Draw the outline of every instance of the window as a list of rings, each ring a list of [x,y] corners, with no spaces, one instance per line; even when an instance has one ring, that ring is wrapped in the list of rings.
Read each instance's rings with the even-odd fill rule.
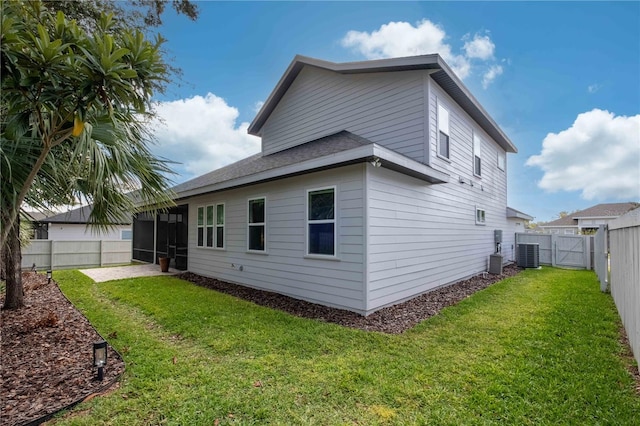
[[[498,151],[497,158],[497,166],[499,170],[505,171],[506,163],[506,158],[505,153],[499,152]]]
[[[213,242],[214,235],[213,230],[214,230],[213,223],[214,210],[214,206],[210,205],[206,207],[206,247],[213,247],[214,240]]]
[[[450,144],[449,137],[450,139],[449,122],[449,111],[439,104],[438,107],[438,114],[437,118],[438,126],[438,155],[447,159],[451,158],[450,157]]]
[[[224,248],[224,204],[217,204],[215,205],[211,205],[198,207],[197,212],[197,247],[218,248]]]
[[[485,225],[486,219],[486,213],[484,209],[480,207],[476,207],[476,225]]]
[[[224,210],[225,207],[224,204],[216,204],[216,241],[215,248],[224,248],[224,227],[225,223]]]
[[[248,204],[248,250],[255,251],[265,251],[265,198],[258,198],[256,199],[249,199]]]
[[[336,251],[335,224],[335,188],[325,188],[327,189],[312,190],[308,191],[308,213],[307,217],[308,221],[308,254],[312,254],[334,256]]]
[[[575,230],[573,229],[565,229],[564,232],[564,234],[570,235],[574,235],[575,234]]]
[[[197,246],[199,247],[203,247],[204,245],[204,207],[198,207],[197,212]]]
[[[131,240],[132,238],[132,230],[121,230],[121,240]]]
[[[474,175],[481,176],[481,148],[482,142],[479,136],[478,137],[474,132],[473,137],[473,155],[474,159],[473,170]]]

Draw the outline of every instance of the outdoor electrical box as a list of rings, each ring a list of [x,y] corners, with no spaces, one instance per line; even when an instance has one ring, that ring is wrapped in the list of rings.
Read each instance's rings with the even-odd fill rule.
[[[494,242],[497,243],[502,243],[502,230],[494,230]]]
[[[503,256],[500,254],[491,254],[489,260],[489,273],[493,274],[498,275],[502,274],[502,266]]]

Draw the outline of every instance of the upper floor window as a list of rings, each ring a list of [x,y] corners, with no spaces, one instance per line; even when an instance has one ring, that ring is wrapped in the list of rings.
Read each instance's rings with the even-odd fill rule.
[[[505,153],[499,152],[498,151],[497,158],[497,166],[499,170],[505,171],[506,163],[506,157]]]
[[[481,145],[482,145],[480,137],[474,133],[473,136],[473,173],[477,176],[481,176],[482,163],[481,158]]]
[[[438,127],[438,150],[437,152],[439,156],[449,159],[450,157],[450,140],[449,117],[449,111],[442,106],[443,105],[438,104],[438,113],[437,117]]]
[[[335,234],[336,230],[335,209],[335,187],[308,191],[308,213],[307,217],[308,229],[308,254],[313,254],[334,256],[336,251],[336,241]]]
[[[259,198],[248,200],[248,250],[253,251],[265,251],[265,243],[266,227],[265,214],[266,198]]]

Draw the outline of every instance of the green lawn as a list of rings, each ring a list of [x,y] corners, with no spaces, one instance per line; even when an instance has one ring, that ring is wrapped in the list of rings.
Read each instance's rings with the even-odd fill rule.
[[[97,284],[76,271],[57,272],[56,277],[65,294],[81,309],[103,336],[118,332],[110,342],[123,356],[128,366],[120,389],[109,396],[96,398],[75,408],[75,412],[55,424],[172,425],[213,425],[217,418],[221,424],[425,424],[434,425],[485,424],[633,424],[640,419],[640,401],[620,354],[624,351],[618,341],[619,321],[610,295],[601,294],[594,272],[547,269],[526,271],[478,293],[400,336],[364,332],[296,317],[259,306],[170,277],[151,277]]]

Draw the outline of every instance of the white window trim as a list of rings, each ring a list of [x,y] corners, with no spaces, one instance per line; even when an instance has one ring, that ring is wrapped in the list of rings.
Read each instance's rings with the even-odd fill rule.
[[[338,199],[337,195],[338,193],[336,184],[333,186],[327,186],[307,189],[305,200],[305,236],[306,234],[305,243],[305,258],[316,259],[321,259],[338,260]],[[313,224],[334,223],[334,241],[333,255],[319,254],[309,252],[309,226],[312,222]],[[317,220],[309,221],[309,203],[310,193],[318,191],[329,190],[327,189],[332,189],[334,198],[334,219],[330,220]]]
[[[481,153],[482,143],[482,138],[474,131],[472,134],[473,157],[472,161],[472,165],[473,175],[477,177],[482,177],[482,157]],[[480,167],[479,173],[476,169],[476,156],[480,162]]]
[[[201,248],[206,248],[206,225],[205,227],[206,221],[206,206],[202,205],[203,206],[197,206],[196,209],[196,247]],[[200,228],[202,228],[203,235],[202,244],[202,245],[198,244],[198,233]],[[203,221],[201,226],[198,222],[199,210],[202,209],[203,213]]]
[[[450,115],[450,111],[448,107],[441,103],[439,99],[437,99],[436,104],[437,104],[436,111],[436,156],[447,161],[452,161],[450,160],[451,154],[451,139],[450,122],[451,124]],[[440,134],[441,132],[448,136],[448,156],[442,155],[440,151]],[[444,121],[444,118],[441,118],[441,115],[440,111],[441,109],[446,112],[446,130],[441,128],[441,119]]]
[[[498,151],[497,156],[497,166],[499,170],[504,171],[505,171],[506,167],[506,153],[501,153],[503,152]]]
[[[197,206],[196,209],[196,247],[199,248],[209,250],[226,250],[226,206],[224,202],[210,204]],[[221,226],[217,225],[217,206],[222,205],[224,210],[223,225]],[[216,231],[218,227],[223,227],[223,246],[218,248],[217,244],[218,240]],[[207,225],[207,210],[209,207],[213,207],[213,220],[212,225]],[[212,227],[212,246],[207,246],[207,228]],[[198,226],[197,221],[198,209],[203,209],[203,224]],[[197,234],[199,229],[202,229],[203,235],[202,245],[198,245]]]
[[[247,215],[246,219],[247,227],[247,237],[246,244],[247,252],[251,253],[262,254],[267,254],[267,196],[258,196],[247,199]],[[264,226],[264,249],[262,250],[250,249],[249,245],[250,243],[250,226]],[[250,223],[250,211],[249,207],[251,202],[256,200],[264,200],[264,222]]]
[[[482,226],[486,225],[486,210],[484,207],[480,206],[476,206],[475,209],[475,221],[476,225],[480,225]]]

